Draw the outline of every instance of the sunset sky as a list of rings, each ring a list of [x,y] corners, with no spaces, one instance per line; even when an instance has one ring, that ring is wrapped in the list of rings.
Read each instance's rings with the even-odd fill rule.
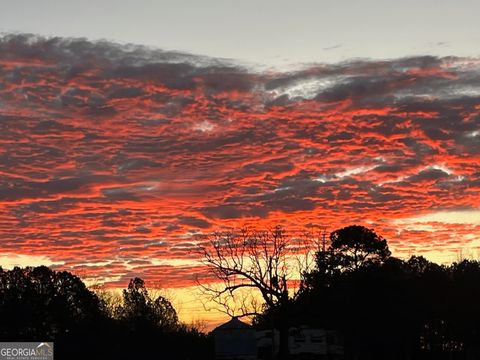
[[[292,232],[304,227],[326,227],[328,232],[352,224],[367,225],[386,238],[394,255],[404,258],[416,253],[438,262],[452,262],[462,255],[476,256],[480,245],[480,27],[477,17],[480,7],[476,1],[349,1],[221,1],[100,2],[31,1],[18,0],[0,3],[0,164],[0,266],[46,264],[122,288],[133,275],[166,288],[178,288],[175,297],[186,312],[194,299],[185,293],[195,284],[194,275],[204,272],[191,248],[195,236],[225,227],[251,224],[262,228],[280,224]]]

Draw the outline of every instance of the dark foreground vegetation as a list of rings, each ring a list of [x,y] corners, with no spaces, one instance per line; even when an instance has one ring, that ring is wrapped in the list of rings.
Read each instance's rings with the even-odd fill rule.
[[[306,290],[295,304],[297,309],[308,308],[312,312],[304,320],[311,319],[316,325],[337,328],[343,333],[346,351],[351,358],[374,359],[480,359],[480,262],[464,260],[449,266],[440,266],[416,255],[405,261],[391,257],[384,239],[369,242],[374,246],[359,247],[346,241],[338,245],[339,237],[350,240],[352,231],[363,233],[365,239],[372,236],[372,232],[363,228],[348,227],[333,234],[331,248],[317,254],[317,270],[307,276]],[[367,258],[355,257],[355,253],[368,254]],[[305,316],[304,312],[298,310],[298,317]],[[346,257],[345,248],[350,249]]]
[[[311,275],[311,282],[287,308],[289,325],[305,324],[315,328],[337,329],[343,338],[346,359],[364,360],[443,359],[480,359],[480,265],[478,261],[466,260],[447,266],[441,266],[428,261],[423,257],[413,256],[407,262],[392,257],[380,264],[371,264],[348,272],[328,274],[317,272]]]
[[[434,359],[480,359],[480,261],[463,260],[447,266],[433,263],[420,256],[413,256],[406,261],[391,257],[387,242],[371,230],[358,226],[351,226],[333,232],[327,244],[316,252],[316,269],[304,273],[299,291],[293,296],[287,296],[264,307],[262,313],[256,316],[254,323],[259,328],[269,328],[273,322],[276,328],[304,325],[338,331],[344,341],[345,359],[359,360]],[[65,271],[55,272],[46,267],[0,270],[0,341],[55,341],[55,359],[210,359],[214,358],[212,337],[179,322],[175,310],[167,299],[161,296],[151,296],[141,278],[132,279],[122,294],[122,302],[113,302],[100,293],[89,290],[79,278]],[[281,358],[288,358],[288,353],[281,353]],[[282,281],[276,278],[275,284]]]
[[[15,268],[9,271],[0,270],[0,341],[54,341],[55,351],[55,359],[65,360],[84,359],[212,359],[212,347],[208,337],[194,328],[179,323],[175,310],[167,299],[161,296],[151,298],[142,280],[138,278],[132,279],[127,289],[123,291],[121,302],[112,303],[109,297],[98,296],[87,288],[79,278],[66,271],[57,272],[43,266],[34,268]]]

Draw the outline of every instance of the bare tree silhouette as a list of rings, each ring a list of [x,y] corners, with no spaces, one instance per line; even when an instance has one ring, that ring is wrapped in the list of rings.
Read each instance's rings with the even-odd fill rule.
[[[278,327],[280,331],[280,355],[285,357],[288,352],[288,327],[285,316],[289,305],[298,292],[302,278],[309,265],[314,243],[309,236],[288,236],[285,230],[279,226],[269,230],[258,230],[245,227],[237,231],[231,230],[220,232],[215,232],[207,236],[200,249],[203,261],[216,282],[200,283],[200,287],[213,303],[218,304],[217,308],[231,316],[250,316],[259,315],[268,308],[271,314],[276,314],[271,325]]]

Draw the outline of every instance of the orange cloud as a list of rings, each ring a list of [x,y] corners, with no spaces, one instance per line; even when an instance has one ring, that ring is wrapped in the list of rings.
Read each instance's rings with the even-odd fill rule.
[[[261,227],[280,223],[293,231],[302,226],[322,225],[331,230],[357,222],[372,227],[386,238],[397,256],[422,253],[442,261],[454,259],[459,249],[478,249],[479,225],[461,222],[400,223],[396,220],[447,211],[478,209],[480,197],[480,112],[479,101],[480,69],[456,58],[417,57],[387,61],[356,61],[330,65],[313,65],[308,69],[284,73],[256,73],[232,63],[192,55],[82,40],[12,35],[0,39],[0,252],[47,259],[56,266],[73,271],[87,278],[98,277],[113,286],[124,286],[132,275],[163,283],[167,287],[194,286],[193,275],[202,272],[192,248],[195,236],[223,226],[238,226],[249,222]]]

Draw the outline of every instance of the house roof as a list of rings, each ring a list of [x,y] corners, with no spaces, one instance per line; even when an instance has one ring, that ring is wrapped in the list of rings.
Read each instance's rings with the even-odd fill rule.
[[[233,317],[232,319],[214,329],[214,331],[222,330],[241,329],[252,329],[251,325],[247,324],[248,323],[243,322],[236,317]]]

